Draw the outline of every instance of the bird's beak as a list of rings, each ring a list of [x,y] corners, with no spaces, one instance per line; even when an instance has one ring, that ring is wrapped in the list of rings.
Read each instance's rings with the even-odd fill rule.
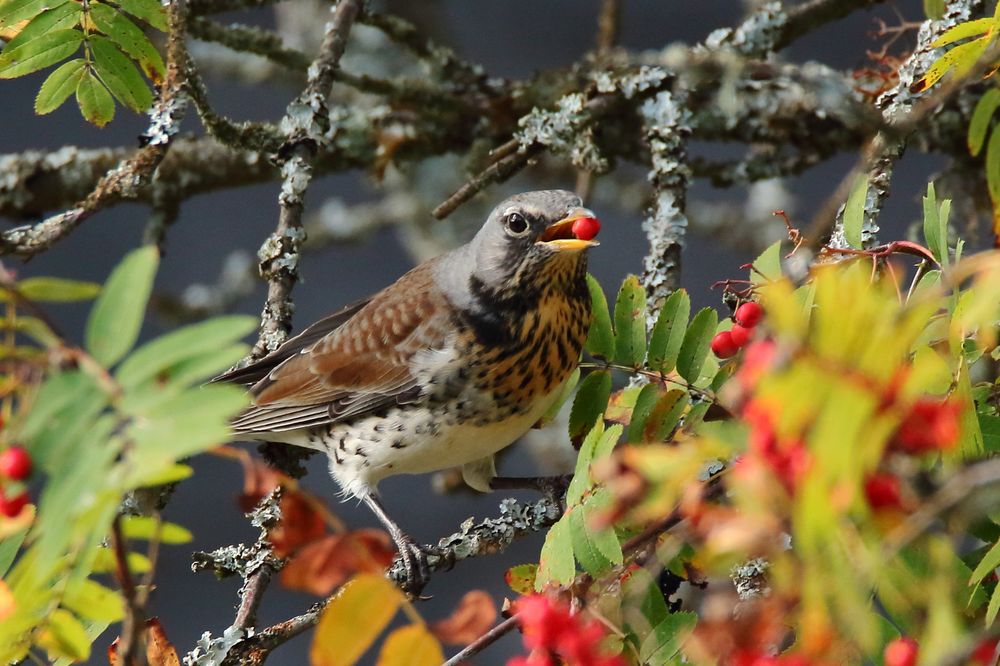
[[[595,214],[587,208],[574,208],[568,216],[554,223],[545,229],[538,241],[557,251],[567,251],[578,252],[600,244],[594,240],[585,240],[576,238],[572,229],[573,223],[582,218],[596,218]]]

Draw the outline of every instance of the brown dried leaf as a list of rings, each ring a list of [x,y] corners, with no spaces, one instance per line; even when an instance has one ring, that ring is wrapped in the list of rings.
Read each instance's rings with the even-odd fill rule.
[[[472,590],[464,595],[458,606],[450,617],[430,625],[430,631],[443,643],[453,645],[466,645],[474,641],[491,628],[496,621],[498,614],[494,601],[488,593],[482,590]]]
[[[176,650],[167,637],[158,618],[154,617],[146,621],[146,661],[149,666],[180,666],[180,661]],[[118,652],[121,637],[117,637],[108,647],[108,658],[110,666],[116,666],[120,664]]]
[[[322,596],[326,596],[357,572],[382,573],[392,561],[395,553],[389,534],[377,529],[363,529],[348,533],[329,535],[304,546],[282,570],[281,582],[286,587]]]
[[[322,538],[326,533],[326,528],[322,517],[299,491],[285,489],[280,504],[282,519],[279,525],[268,534],[277,557],[287,557],[292,555],[304,546]],[[261,461],[248,456],[241,459],[244,469],[244,489],[239,498],[240,507],[245,512],[249,512],[283,480],[281,474]]]

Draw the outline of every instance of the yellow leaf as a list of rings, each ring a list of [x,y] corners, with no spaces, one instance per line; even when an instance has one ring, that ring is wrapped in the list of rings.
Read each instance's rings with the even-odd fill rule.
[[[392,619],[403,599],[401,592],[383,576],[376,574],[360,574],[344,586],[338,596],[333,599],[324,611],[318,625],[310,653],[311,666],[349,666],[357,661],[371,645]]]
[[[947,30],[930,45],[935,48],[942,47],[960,40],[985,34],[990,31],[993,26],[994,19],[990,18],[984,18],[976,20],[960,23]]]
[[[395,630],[388,637],[382,647],[376,666],[439,666],[444,660],[442,648],[436,639],[432,636],[424,625],[412,624]]]
[[[11,615],[15,609],[15,599],[4,581],[0,580],[0,622],[1,622]]]

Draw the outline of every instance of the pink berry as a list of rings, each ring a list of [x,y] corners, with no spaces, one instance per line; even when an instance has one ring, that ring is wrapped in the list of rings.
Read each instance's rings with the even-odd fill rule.
[[[31,474],[32,466],[31,456],[23,446],[14,445],[9,447],[0,454],[0,474],[10,479],[19,481],[25,479]]]
[[[764,316],[763,308],[757,302],[750,301],[739,306],[735,312],[734,319],[737,324],[747,328],[751,328],[757,325]]]
[[[29,501],[29,494],[25,491],[13,497],[9,498],[0,493],[0,514],[10,518],[18,516]]]
[[[885,666],[915,666],[917,662],[918,652],[918,644],[914,639],[907,637],[900,637],[890,642],[886,647],[884,651],[883,660]]]
[[[730,331],[724,331],[716,335],[711,342],[711,350],[718,358],[723,359],[729,358],[735,355],[739,351],[739,346],[735,342]]]
[[[730,332],[733,342],[740,348],[744,347],[750,340],[753,337],[755,329],[752,327],[745,327],[735,323],[730,330]]]
[[[600,223],[596,218],[588,217],[583,217],[574,221],[572,227],[572,231],[575,237],[580,240],[590,240],[597,236],[600,230]]]

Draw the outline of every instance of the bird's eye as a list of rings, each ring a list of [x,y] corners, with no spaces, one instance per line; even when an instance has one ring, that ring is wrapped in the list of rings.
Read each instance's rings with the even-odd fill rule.
[[[505,220],[505,225],[508,232],[513,235],[521,235],[528,231],[529,226],[527,221],[524,216],[518,213],[510,213]]]

